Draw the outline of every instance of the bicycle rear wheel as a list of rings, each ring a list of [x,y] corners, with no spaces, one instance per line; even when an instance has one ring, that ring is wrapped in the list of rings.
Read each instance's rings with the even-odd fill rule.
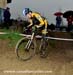
[[[48,46],[48,42],[46,38],[45,41],[42,37],[41,41],[40,50],[40,57],[45,58],[48,56],[48,48],[47,50]]]
[[[17,42],[15,50],[16,52],[17,57],[20,59],[25,61],[31,59],[35,54],[35,47],[34,43],[29,39],[31,38],[25,38],[27,37],[23,38],[22,38]]]

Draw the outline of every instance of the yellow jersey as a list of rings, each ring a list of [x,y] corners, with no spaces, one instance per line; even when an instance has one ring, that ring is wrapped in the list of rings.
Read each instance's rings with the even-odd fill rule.
[[[44,24],[47,28],[47,26],[48,23],[46,19],[42,17],[39,13],[33,12],[32,13],[32,17],[30,19],[30,23],[34,25],[38,25],[43,26]]]
[[[30,25],[39,25],[41,27],[42,33],[45,33],[43,34],[47,33],[48,21],[38,13],[34,12],[32,12],[32,16],[29,21],[30,21]],[[46,29],[46,30],[45,31],[45,29]]]

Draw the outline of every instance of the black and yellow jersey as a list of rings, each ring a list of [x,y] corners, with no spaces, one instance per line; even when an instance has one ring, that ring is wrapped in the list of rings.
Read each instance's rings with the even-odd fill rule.
[[[43,25],[47,26],[48,23],[46,19],[42,17],[39,13],[35,12],[32,12],[32,17],[30,19],[30,23],[34,25],[38,25],[43,26]]]

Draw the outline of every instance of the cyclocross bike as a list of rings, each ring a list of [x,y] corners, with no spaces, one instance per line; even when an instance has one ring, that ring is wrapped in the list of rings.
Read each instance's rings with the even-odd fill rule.
[[[31,59],[36,53],[37,48],[37,44],[36,41],[37,43],[36,32],[36,27],[34,27],[36,26],[32,27],[32,33],[31,37],[26,36],[26,37],[21,38],[17,43],[15,48],[16,54],[18,58],[25,61]],[[40,40],[40,44],[39,49],[40,56],[44,58],[48,56],[48,39],[44,36],[42,36]]]

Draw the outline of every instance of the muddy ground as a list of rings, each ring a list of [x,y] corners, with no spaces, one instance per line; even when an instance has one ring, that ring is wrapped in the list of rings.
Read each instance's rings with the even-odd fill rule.
[[[0,40],[0,75],[73,75],[73,42],[68,42],[62,41],[64,42],[56,41],[55,45],[56,44],[54,48],[50,47],[49,49],[48,47],[49,53],[48,57],[44,59],[42,58],[40,58],[39,54],[35,55],[31,60],[25,61],[18,60],[15,53],[15,48],[8,45],[9,43],[9,41],[7,40]],[[29,71],[33,71],[33,73],[25,73],[23,72],[27,70]],[[43,71],[43,73],[39,73],[39,71]],[[10,73],[6,71],[12,71],[14,72],[10,72]],[[20,71],[22,72],[19,72]],[[49,72],[46,72],[47,71]]]

